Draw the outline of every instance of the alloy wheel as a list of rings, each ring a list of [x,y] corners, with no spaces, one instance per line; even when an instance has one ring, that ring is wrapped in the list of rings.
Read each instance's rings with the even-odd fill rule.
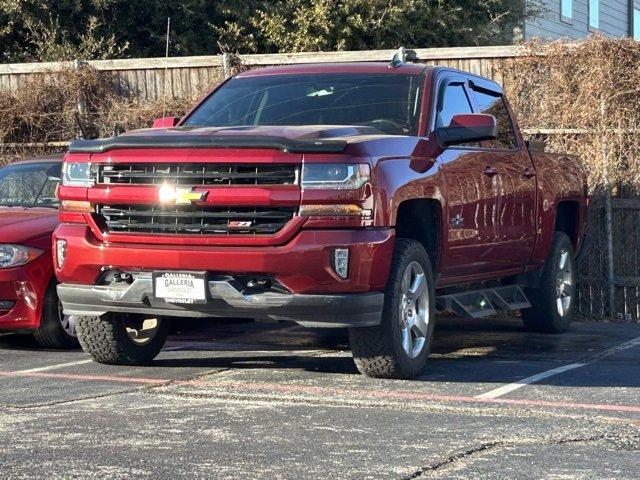
[[[66,315],[65,316],[61,302],[58,302],[58,320],[62,328],[66,334],[72,337],[77,338],[75,317]]]
[[[429,313],[429,294],[426,275],[422,266],[418,262],[414,261],[407,266],[403,274],[400,287],[399,313],[401,338],[404,351],[412,359],[418,357],[426,346],[430,320]]]
[[[144,345],[150,342],[155,337],[160,325],[160,320],[153,318],[149,319],[146,319],[142,321],[133,323],[126,323],[125,328],[128,336],[133,342],[139,345]]]
[[[569,312],[572,300],[574,280],[572,264],[569,257],[570,253],[567,249],[562,249],[560,252],[558,264],[558,271],[556,278],[557,309],[560,316],[563,317]]]

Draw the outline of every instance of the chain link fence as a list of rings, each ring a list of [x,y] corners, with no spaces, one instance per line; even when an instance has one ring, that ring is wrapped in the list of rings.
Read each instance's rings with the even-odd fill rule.
[[[640,196],[633,176],[619,178],[612,183],[608,168],[633,165],[640,157],[640,144],[637,130],[617,130],[598,132],[587,130],[547,129],[540,131],[533,129],[527,132],[529,139],[545,142],[547,150],[558,153],[567,152],[579,152],[590,174],[590,199],[587,240],[578,260],[578,303],[580,315],[591,318],[606,318],[622,321],[640,321]],[[603,166],[603,171],[597,172],[594,168],[595,162]],[[599,156],[596,160],[589,157],[590,153],[596,151]]]

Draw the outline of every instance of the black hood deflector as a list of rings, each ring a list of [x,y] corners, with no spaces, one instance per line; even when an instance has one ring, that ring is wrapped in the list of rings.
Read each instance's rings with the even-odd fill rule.
[[[283,137],[259,135],[151,135],[147,136],[134,135],[124,136],[94,140],[73,140],[69,147],[69,153],[104,153],[112,150],[135,149],[195,149],[220,148],[275,149],[290,153],[343,153],[349,143],[344,140],[325,140],[291,139]]]

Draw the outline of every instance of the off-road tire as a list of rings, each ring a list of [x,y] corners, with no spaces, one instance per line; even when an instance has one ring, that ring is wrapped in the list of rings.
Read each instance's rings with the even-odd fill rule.
[[[41,319],[41,323],[38,329],[33,332],[33,336],[37,343],[44,348],[65,349],[74,349],[79,348],[79,343],[77,337],[71,335],[65,331],[60,321],[60,308],[59,299],[57,295],[55,282],[51,282],[47,289],[45,294]]]
[[[524,309],[521,313],[523,322],[526,329],[533,332],[546,333],[563,333],[567,331],[571,323],[575,304],[575,276],[576,268],[574,254],[571,241],[565,232],[554,232],[551,249],[541,275],[540,287],[525,289],[525,293],[532,305],[532,308]],[[569,260],[573,274],[573,284],[569,309],[564,315],[560,315],[557,303],[558,296],[556,279],[559,272],[560,255],[563,250],[569,251]]]
[[[141,345],[134,342],[127,333],[125,326],[126,314],[110,313],[100,317],[90,316],[77,317],[76,324],[78,339],[84,351],[89,354],[96,362],[113,365],[146,365],[152,362],[162,349],[169,331],[170,321],[165,318],[158,318],[159,326],[154,336],[148,343]]]
[[[386,286],[381,325],[377,326],[349,329],[349,336],[354,362],[361,373],[371,377],[382,378],[411,379],[419,376],[425,368],[431,347],[435,322],[435,299],[433,270],[429,257],[421,243],[414,240],[400,238],[396,240],[388,281]],[[428,319],[428,333],[423,350],[416,358],[409,358],[402,346],[399,316],[400,286],[405,269],[414,261],[418,262],[424,270],[429,298]]]

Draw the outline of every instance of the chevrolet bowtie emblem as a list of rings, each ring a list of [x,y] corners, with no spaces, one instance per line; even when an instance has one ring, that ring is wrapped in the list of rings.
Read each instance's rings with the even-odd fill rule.
[[[187,205],[206,200],[209,192],[196,191],[192,188],[182,188],[171,185],[165,184],[159,188],[159,197],[160,203],[166,204],[171,203],[178,205]]]

